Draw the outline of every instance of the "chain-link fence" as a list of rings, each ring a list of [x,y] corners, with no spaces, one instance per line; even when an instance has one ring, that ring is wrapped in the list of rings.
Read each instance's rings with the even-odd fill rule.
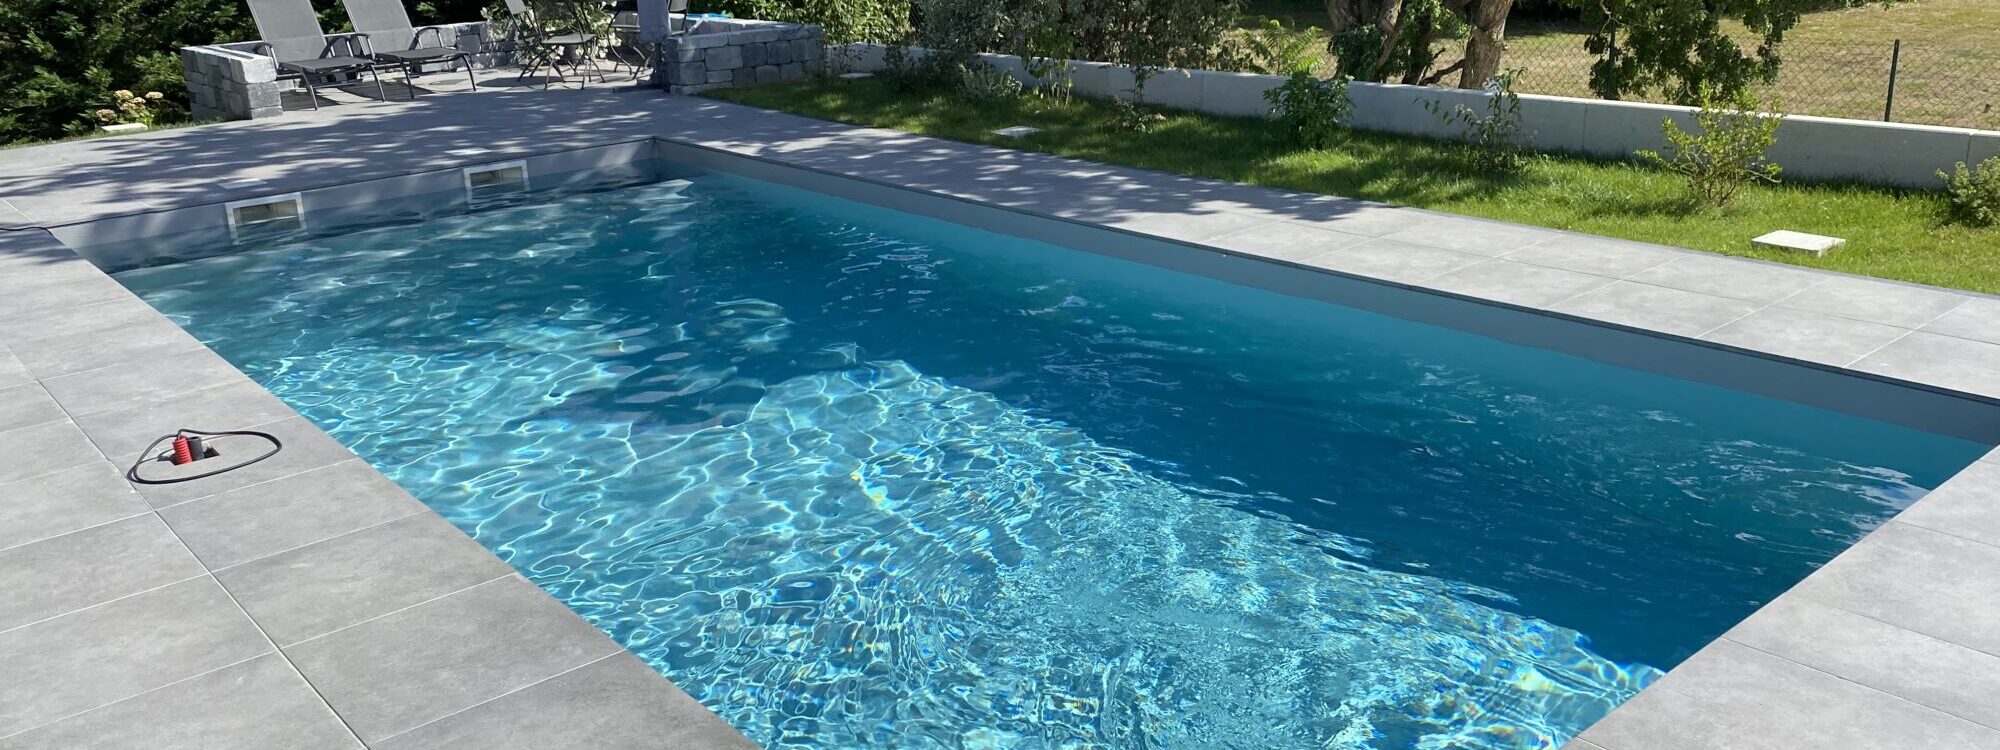
[[[1780,44],[1781,64],[1776,82],[1758,91],[1786,113],[2000,130],[2000,52],[1942,48],[1884,40],[1878,43],[1841,43],[1795,40]],[[1584,50],[1579,36],[1571,34],[1509,35],[1503,66],[1524,69],[1517,89],[1523,93],[1593,97],[1589,84],[1593,56]],[[1663,101],[1655,96],[1630,96],[1634,100]]]

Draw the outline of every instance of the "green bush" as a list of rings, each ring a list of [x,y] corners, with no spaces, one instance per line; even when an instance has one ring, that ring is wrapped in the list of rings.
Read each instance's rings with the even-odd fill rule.
[[[1486,107],[1483,113],[1461,104],[1447,110],[1436,100],[1426,100],[1423,105],[1446,126],[1462,125],[1461,137],[1468,146],[1464,153],[1469,166],[1477,172],[1488,174],[1512,174],[1520,172],[1527,164],[1527,144],[1522,134],[1519,99],[1514,87],[1523,70],[1515,69],[1502,72],[1485,85]]]
[[[981,63],[973,63],[960,67],[957,93],[961,99],[969,102],[988,104],[1002,103],[1019,99],[1023,92],[1023,85],[1008,71]]]
[[[2000,224],[2000,157],[1992,157],[1969,169],[1965,162],[1956,163],[1954,173],[1948,174],[1941,170],[1936,174],[1945,180],[1952,220],[1969,226],[1986,227]]]
[[[1132,66],[1141,81],[1158,68],[1217,68],[1232,52],[1224,40],[1237,20],[1238,3],[1228,0],[918,0],[914,4],[914,31],[909,43],[959,57],[984,52],[1025,52],[1028,57],[1049,58],[1059,54],[1080,59]]]
[[[1264,24],[1246,33],[1241,40],[1236,67],[1255,73],[1289,76],[1300,73],[1311,73],[1319,61],[1321,52],[1325,49],[1324,32],[1316,27],[1293,29],[1278,19],[1266,19]]]
[[[1767,160],[1766,153],[1775,143],[1782,116],[1763,114],[1761,104],[1745,93],[1720,101],[1708,93],[1702,93],[1694,115],[1697,131],[1691,132],[1682,128],[1670,118],[1663,120],[1662,131],[1667,144],[1665,154],[1648,150],[1635,152],[1641,160],[1655,164],[1686,179],[1688,195],[1694,201],[1718,208],[1728,205],[1744,185],[1754,182],[1777,183],[1781,167]]]
[[[185,89],[177,51],[178,47],[255,38],[253,27],[240,0],[0,0],[0,103],[0,143],[47,139],[88,131],[96,126],[96,110],[120,105],[113,90],[159,91],[165,98],[154,106],[156,120],[167,123],[187,119]]]
[[[1293,73],[1285,83],[1264,93],[1264,97],[1272,106],[1272,112],[1280,128],[1295,144],[1307,148],[1324,148],[1336,142],[1349,131],[1352,106],[1347,94],[1348,78],[1342,77],[1321,79],[1302,71]]]
[[[828,43],[844,43],[860,41],[889,42],[904,39],[910,28],[911,0],[696,0],[693,8],[699,12],[726,12],[738,17],[821,25]]]

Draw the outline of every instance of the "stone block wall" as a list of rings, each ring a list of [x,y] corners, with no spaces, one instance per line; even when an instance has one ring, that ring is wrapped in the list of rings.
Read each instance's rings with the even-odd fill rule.
[[[825,58],[822,29],[817,26],[739,19],[704,19],[691,33],[670,38],[661,44],[653,73],[653,84],[676,94],[692,94],[711,89],[737,87],[798,80],[819,72]]]
[[[182,48],[180,52],[193,117],[198,120],[239,119],[260,119],[283,114],[275,60],[226,46],[207,45]]]

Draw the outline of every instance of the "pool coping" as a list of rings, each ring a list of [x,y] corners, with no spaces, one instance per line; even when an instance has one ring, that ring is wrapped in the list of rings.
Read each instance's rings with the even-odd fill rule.
[[[10,593],[93,560],[105,579],[27,624],[0,623],[0,659],[27,643],[55,657],[138,637],[104,612],[179,603],[208,630],[236,628],[234,662],[179,664],[186,673],[138,694],[56,695],[82,707],[15,733],[0,710],[0,746],[149,717],[199,720],[187,697],[243,684],[276,685],[259,693],[315,740],[294,747],[417,744],[418,731],[470,736],[555,730],[562,712],[620,711],[617,726],[691,731],[716,747],[748,744],[663,679],[637,679],[632,656],[574,629],[575,615],[549,608],[473,543],[427,577],[390,565],[352,573],[355,559],[378,560],[417,543],[450,551],[454,539],[405,504],[413,501],[215,356],[99,273],[63,259],[45,233],[0,231],[0,312],[35,324],[0,335],[0,391],[0,421],[4,438],[33,439],[51,473],[0,473],[0,491],[55,507],[85,493],[63,532],[0,546],[0,592]],[[819,121],[701,99],[601,90],[440,96],[268,123],[229,123],[126,138],[1,151],[0,226],[56,226],[639,138],[657,138],[1115,230],[1553,314],[1918,385],[1988,404],[2000,399],[2000,299],[1644,244],[1138,170]],[[2000,746],[2000,714],[1978,702],[1979,686],[2000,686],[2000,607],[1979,601],[2000,579],[2000,450],[1976,463],[1755,614],[1579,737],[1575,747],[1891,746],[1919,737],[1939,746]],[[388,685],[395,675],[352,675],[346,665],[382,632],[406,638],[414,656],[450,610],[475,623],[479,613],[510,612],[511,647],[532,654],[560,642],[565,656],[496,667],[465,677],[453,711],[403,714],[355,699],[353,683]],[[140,495],[115,480],[136,424],[205,424],[275,424],[320,449],[277,461],[252,484],[195,498]],[[340,532],[249,560],[233,558],[196,532],[240,523],[278,529],[311,521]],[[291,135],[321,142],[364,137],[390,119],[421,140],[330,167],[295,147],[296,163],[281,159]],[[367,519],[251,518],[259,504],[303,503],[329,487],[373,500]],[[298,604],[298,590],[346,586],[338,571],[384,581],[345,615]],[[115,375],[121,364],[166,361],[189,376],[171,388]],[[644,685],[656,699],[607,707],[577,699],[609,685]],[[194,144],[157,177],[125,162]],[[50,689],[30,678],[0,689],[1,706]],[[102,562],[129,547],[151,550],[145,559]],[[218,184],[241,177],[261,181],[240,191]],[[455,148],[483,148],[478,160],[444,153]],[[493,97],[515,97],[520,110],[490,106]],[[560,109],[557,124],[534,108]]]

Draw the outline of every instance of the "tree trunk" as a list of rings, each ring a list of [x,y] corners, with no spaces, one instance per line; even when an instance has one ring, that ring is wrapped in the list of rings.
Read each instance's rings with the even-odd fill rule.
[[[1407,63],[1403,72],[1401,82],[1408,85],[1418,85],[1428,73],[1434,59],[1431,47],[1436,31],[1436,19],[1430,7],[1421,6],[1418,15],[1412,19],[1411,34],[1406,47],[1409,51]]]
[[[1470,17],[1468,40],[1458,86],[1462,89],[1479,89],[1499,74],[1503,50],[1506,22],[1514,0],[1479,0]]]
[[[1366,80],[1373,81],[1385,80],[1383,68],[1395,53],[1402,27],[1400,22],[1403,0],[1383,0],[1375,20],[1375,26],[1380,45],[1378,56],[1367,72]]]
[[[1335,35],[1361,25],[1365,16],[1360,0],[1325,0],[1324,4],[1328,15],[1331,33]]]

